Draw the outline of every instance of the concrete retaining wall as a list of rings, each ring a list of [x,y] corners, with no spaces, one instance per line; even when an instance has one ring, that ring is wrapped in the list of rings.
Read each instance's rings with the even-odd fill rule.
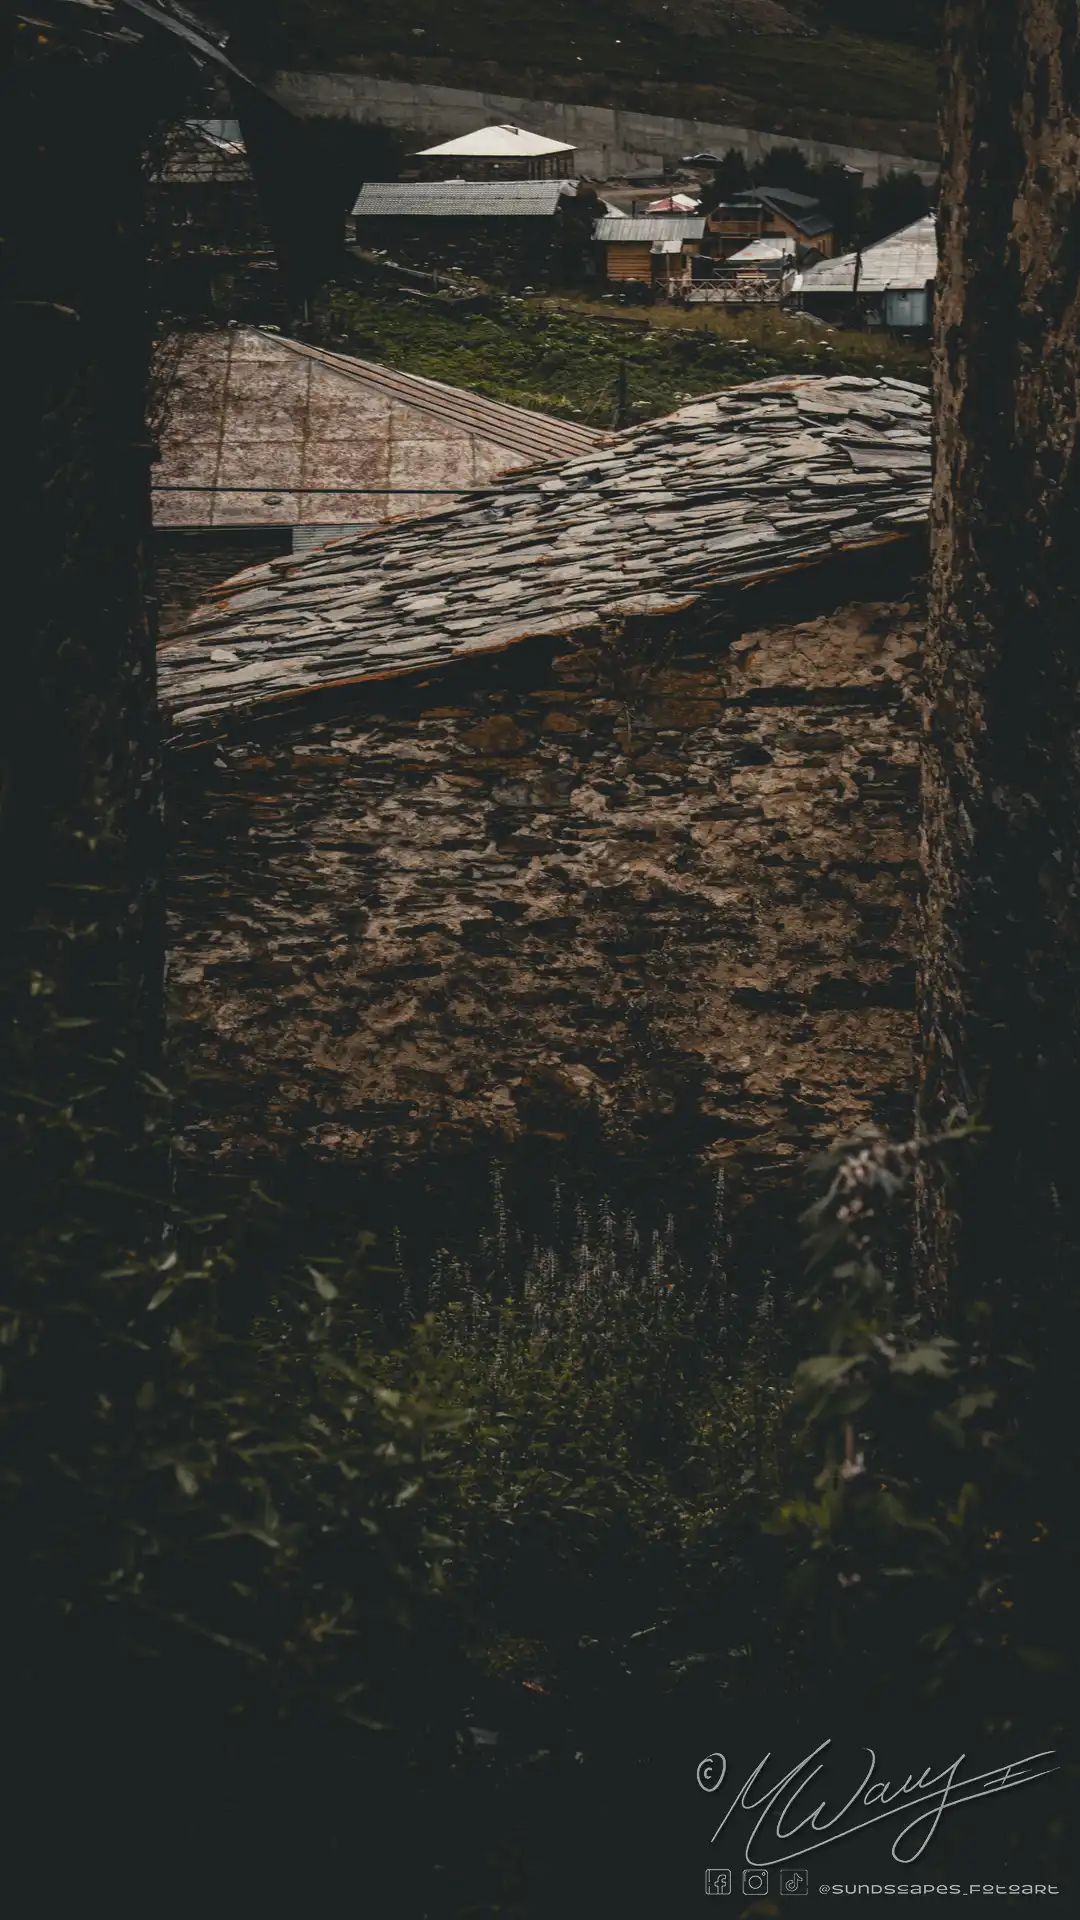
[[[777,144],[796,145],[814,165],[836,161],[862,169],[868,184],[891,170],[918,172],[929,184],[937,181],[937,167],[899,155],[742,127],[591,105],[542,101],[471,90],[342,73],[319,74],[280,72],[273,89],[285,106],[302,115],[354,118],[359,121],[404,128],[435,141],[467,133],[482,124],[512,122],[576,146],[578,170],[586,177],[602,180],[676,163],[683,155],[701,150],[739,150],[751,164]]]

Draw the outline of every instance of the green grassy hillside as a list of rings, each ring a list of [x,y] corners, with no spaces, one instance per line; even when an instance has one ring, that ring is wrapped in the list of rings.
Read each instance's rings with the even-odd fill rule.
[[[668,413],[695,395],[784,372],[879,372],[920,381],[928,379],[927,349],[867,334],[822,331],[800,316],[773,311],[706,315],[664,307],[626,313],[620,323],[601,302],[582,299],[499,300],[489,312],[448,313],[399,296],[331,286],[321,298],[319,316],[321,341],[348,352],[481,393],[490,398],[603,427],[611,426],[620,365],[625,364],[629,425]]]

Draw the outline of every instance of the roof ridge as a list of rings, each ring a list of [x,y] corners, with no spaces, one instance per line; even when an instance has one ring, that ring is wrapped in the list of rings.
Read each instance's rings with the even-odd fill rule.
[[[582,451],[607,439],[602,430],[501,401],[433,378],[324,348],[258,328],[252,329],[259,337],[311,359],[348,378],[393,389],[420,406],[430,394],[432,412],[443,412],[446,408],[433,405],[436,397],[453,401],[459,411],[463,399],[480,419],[488,419],[493,429],[502,428],[516,437],[508,442],[518,451],[531,453],[546,440],[560,440],[567,449],[574,441]],[[558,447],[546,457],[560,458]]]

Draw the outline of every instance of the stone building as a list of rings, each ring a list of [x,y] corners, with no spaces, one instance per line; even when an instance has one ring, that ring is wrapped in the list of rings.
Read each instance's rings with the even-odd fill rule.
[[[565,282],[581,278],[590,264],[592,228],[608,208],[587,182],[559,177],[541,180],[446,180],[434,182],[365,182],[352,209],[352,234],[360,247],[389,251],[396,260],[424,269],[455,265],[514,286],[551,279]]]
[[[704,401],[569,463],[502,481],[483,499],[246,573],[162,657],[162,687],[172,726],[174,1048],[200,1077],[184,1138],[190,1164],[223,1167],[291,1157],[332,1185],[371,1170],[416,1213],[435,1191],[460,1195],[486,1157],[565,1171],[624,1195],[688,1193],[723,1168],[747,1231],[763,1232],[793,1166],[810,1149],[870,1118],[902,1129],[908,1116],[913,1038],[913,921],[918,885],[915,704],[929,451],[926,394],[901,382],[774,380]]]

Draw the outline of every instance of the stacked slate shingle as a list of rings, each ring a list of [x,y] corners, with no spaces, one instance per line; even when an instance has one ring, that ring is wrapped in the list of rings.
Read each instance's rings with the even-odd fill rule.
[[[174,724],[185,729],[308,692],[436,668],[536,636],[570,636],[626,615],[668,615],[731,589],[809,564],[839,549],[862,547],[907,535],[927,519],[930,483],[930,409],[927,389],[899,380],[846,377],[782,377],[706,397],[591,452],[504,478],[443,512],[355,534],[301,557],[286,556],[236,576],[161,655],[160,685]]]

